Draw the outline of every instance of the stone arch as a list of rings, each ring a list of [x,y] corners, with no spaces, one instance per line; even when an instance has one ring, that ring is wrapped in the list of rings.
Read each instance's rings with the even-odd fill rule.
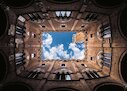
[[[33,2],[35,0],[3,0],[6,5],[14,8],[20,8],[30,6]]]
[[[33,91],[31,87],[28,85],[24,83],[16,82],[12,82],[14,83],[8,83],[2,86],[1,91],[10,91],[8,90],[13,91]]]
[[[4,9],[0,6],[0,25],[1,23],[0,28],[0,37],[4,36],[7,31],[8,25],[8,18],[6,13]]]
[[[124,88],[121,84],[113,83],[102,83],[96,86],[95,87],[93,90],[94,91],[125,91]]]
[[[7,72],[7,60],[4,53],[0,50],[0,82],[3,81],[6,76]]]

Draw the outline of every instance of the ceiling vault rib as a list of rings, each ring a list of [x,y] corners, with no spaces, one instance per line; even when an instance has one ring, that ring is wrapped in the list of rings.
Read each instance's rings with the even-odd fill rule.
[[[56,30],[51,20],[48,20],[49,23],[53,30],[56,31]]]
[[[83,14],[83,13],[85,10],[87,6],[83,4],[81,8],[80,7],[80,11],[76,18],[76,20],[75,20],[73,25],[71,29],[71,31],[74,31],[75,28],[78,23],[78,22],[81,18]]]

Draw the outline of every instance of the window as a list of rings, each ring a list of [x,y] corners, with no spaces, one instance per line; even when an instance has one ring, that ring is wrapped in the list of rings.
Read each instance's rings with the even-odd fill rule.
[[[84,28],[85,26],[86,25],[81,25],[81,28]]]
[[[71,80],[71,77],[68,71],[66,74],[63,72],[62,73],[58,72],[56,75],[55,79],[58,80]]]
[[[83,66],[84,66],[84,64],[80,64]]]
[[[111,65],[111,53],[105,53],[101,54],[103,55],[102,61],[103,59],[103,65],[107,67],[110,67]]]
[[[15,59],[16,65],[22,65],[26,62],[24,62],[25,57],[24,56],[23,57],[24,53],[16,53],[15,55]]]
[[[45,28],[45,25],[42,25],[42,28]]]
[[[93,21],[97,20],[97,19],[99,15],[95,13],[87,13],[86,17],[84,19],[88,21]]]
[[[65,80],[71,80],[71,77],[69,73],[67,71],[67,74],[65,76]]]
[[[34,38],[37,36],[33,33],[31,34],[33,39]]]
[[[90,59],[92,60],[94,58],[91,57]]]
[[[101,36],[104,38],[110,38],[111,36],[111,29],[109,24],[105,24],[100,28],[101,30]]]
[[[102,64],[107,67],[110,67],[111,65],[109,63],[105,62]]]
[[[91,39],[93,36],[93,34],[90,34]]]
[[[85,73],[89,79],[99,78],[101,76],[94,70],[88,70],[90,71],[85,71]]]
[[[67,17],[70,17],[71,15],[71,11],[66,11]]]
[[[35,54],[33,52],[31,55],[31,58],[34,58],[35,56]]]
[[[45,64],[42,64],[43,67]]]
[[[38,77],[41,72],[35,71],[30,71],[28,75],[27,74],[27,78],[34,78],[34,79],[38,78]]]
[[[62,67],[65,67],[65,64],[61,64]]]
[[[20,22],[25,22],[26,19],[24,17],[20,16],[19,15],[18,20],[22,21]]]
[[[61,28],[65,28],[66,26],[66,24],[61,24],[60,26]]]
[[[55,13],[57,17],[63,17],[61,18],[67,17],[67,18],[71,16],[71,11],[56,11]]]
[[[58,80],[60,80],[60,75],[59,71],[56,75],[55,79]]]

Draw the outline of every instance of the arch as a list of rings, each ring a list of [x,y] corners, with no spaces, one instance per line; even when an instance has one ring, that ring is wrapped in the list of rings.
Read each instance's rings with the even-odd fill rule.
[[[58,80],[71,80],[71,75],[70,77],[71,73],[70,70],[64,69],[60,69],[62,70],[58,70],[54,73],[56,73],[55,79]]]
[[[19,8],[26,7],[32,4],[34,0],[3,0],[5,3],[7,5],[14,8]]]
[[[24,83],[16,82],[12,83],[8,83],[3,86],[2,87],[0,91],[32,91],[32,88],[28,85]]]
[[[123,81],[127,83],[127,75],[126,71],[127,67],[126,69],[127,65],[127,50],[121,55],[120,60],[119,67],[120,65],[119,70],[120,72],[119,73],[122,80]]]
[[[78,0],[46,0],[53,3],[65,4],[72,3],[73,3],[77,1],[80,1]]]
[[[7,65],[6,58],[3,52],[0,50],[0,82],[3,81],[6,76],[7,72]]]
[[[66,88],[63,87],[59,88],[55,88],[47,91],[78,91],[78,90],[70,88]]]
[[[8,26],[8,18],[6,13],[2,7],[0,7],[0,25],[1,23],[0,28],[0,37],[1,37],[6,33]]]
[[[124,0],[93,0],[94,3],[99,6],[105,8],[110,8],[118,6],[124,2]]]
[[[125,91],[123,86],[121,84],[113,83],[104,83],[100,84],[96,86],[95,87],[93,90],[94,91]]]
[[[120,26],[120,32],[122,36],[126,39],[127,39],[127,34],[126,36],[127,32],[127,25],[126,27],[127,21],[126,22],[127,18],[127,7],[125,8],[124,8],[120,15],[119,19],[120,19],[118,22]]]
[[[57,72],[61,73],[65,73],[69,72],[70,73],[74,73],[70,70],[65,68],[62,69],[60,68],[56,70],[55,69],[54,73],[59,73]]]

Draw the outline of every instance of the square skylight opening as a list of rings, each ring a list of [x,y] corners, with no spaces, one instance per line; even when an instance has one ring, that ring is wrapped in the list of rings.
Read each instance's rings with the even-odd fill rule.
[[[78,38],[79,32],[43,32],[42,35],[42,52],[41,59],[44,60],[64,60],[62,61],[69,60],[84,60],[85,56],[84,53],[85,55],[85,45],[84,40],[82,37],[82,41],[80,40],[78,40]],[[84,37],[85,36],[81,36],[83,37]]]

